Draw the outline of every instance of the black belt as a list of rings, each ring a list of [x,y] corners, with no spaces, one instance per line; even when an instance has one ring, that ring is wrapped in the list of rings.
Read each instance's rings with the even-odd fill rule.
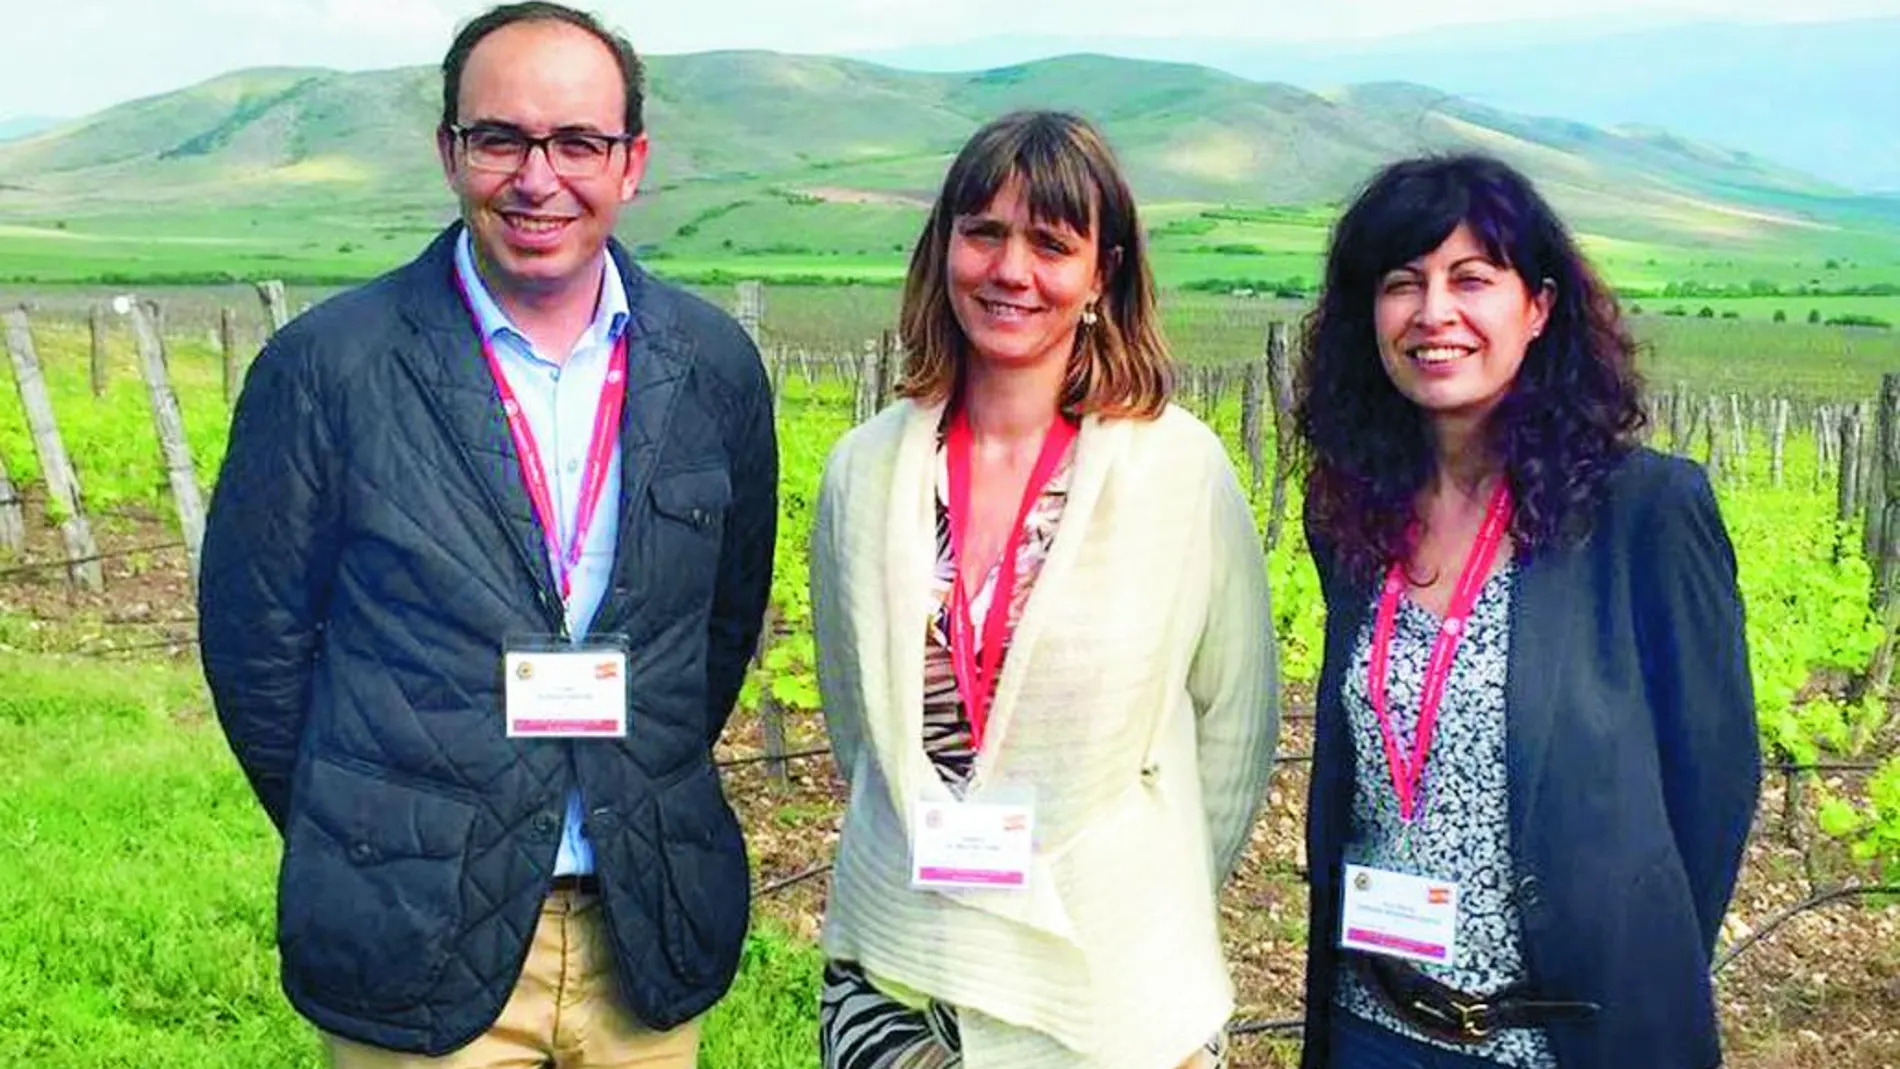
[[[554,876],[549,893],[566,891],[577,894],[598,896],[599,892],[598,878],[592,874],[569,874]]]
[[[1528,996],[1526,983],[1513,984],[1489,996],[1473,996],[1437,981],[1406,962],[1380,955],[1352,954],[1362,978],[1392,1013],[1425,1035],[1451,1043],[1475,1044],[1501,1029],[1541,1027],[1552,1024],[1586,1021],[1600,1012],[1600,1005],[1594,1002],[1547,1000]]]

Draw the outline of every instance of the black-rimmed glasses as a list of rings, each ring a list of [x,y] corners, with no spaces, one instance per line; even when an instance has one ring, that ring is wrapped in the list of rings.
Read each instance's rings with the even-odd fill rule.
[[[577,178],[595,177],[603,172],[617,145],[630,145],[636,138],[628,134],[606,134],[588,131],[560,131],[540,137],[531,136],[519,129],[501,124],[479,123],[471,126],[450,125],[447,130],[462,144],[465,159],[472,168],[488,172],[512,174],[524,166],[532,151],[540,147],[553,172],[564,177]]]

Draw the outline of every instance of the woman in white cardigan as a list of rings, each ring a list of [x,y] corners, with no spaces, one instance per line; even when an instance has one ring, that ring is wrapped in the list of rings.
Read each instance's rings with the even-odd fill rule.
[[[1219,936],[1217,891],[1240,857],[1271,767],[1278,726],[1275,649],[1263,559],[1250,510],[1217,437],[1167,399],[1171,377],[1133,199],[1105,143],[1086,121],[1056,112],[1007,115],[978,131],[955,160],[911,260],[902,313],[905,399],[848,434],[829,458],[810,552],[821,688],[836,760],[851,788],[822,941],[829,960],[820,1007],[825,1069],[1208,1069],[1222,1064],[1233,994]]]

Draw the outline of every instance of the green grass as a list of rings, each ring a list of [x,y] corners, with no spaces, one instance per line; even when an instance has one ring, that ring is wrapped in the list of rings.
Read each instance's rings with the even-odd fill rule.
[[[0,845],[8,860],[0,872],[0,1064],[48,1069],[278,1069],[315,1069],[320,1064],[315,1032],[292,1011],[279,991],[273,937],[273,901],[278,840],[205,713],[205,700],[193,669],[165,664],[127,665],[0,653]],[[736,1069],[814,1066],[818,953],[768,929],[750,939],[737,984],[707,1022],[701,1064]]]

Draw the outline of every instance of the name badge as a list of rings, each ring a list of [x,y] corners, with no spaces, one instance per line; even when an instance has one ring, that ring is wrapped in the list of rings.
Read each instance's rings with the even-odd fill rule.
[[[563,642],[560,649],[509,649],[504,655],[506,736],[512,738],[621,738],[627,735],[627,654],[624,649],[608,647],[577,647]]]
[[[1340,947],[1424,963],[1451,964],[1455,961],[1458,896],[1457,883],[1347,863],[1345,870]]]
[[[1033,849],[1033,805],[918,801],[912,809],[912,887],[920,889],[943,890],[1026,890]]]

